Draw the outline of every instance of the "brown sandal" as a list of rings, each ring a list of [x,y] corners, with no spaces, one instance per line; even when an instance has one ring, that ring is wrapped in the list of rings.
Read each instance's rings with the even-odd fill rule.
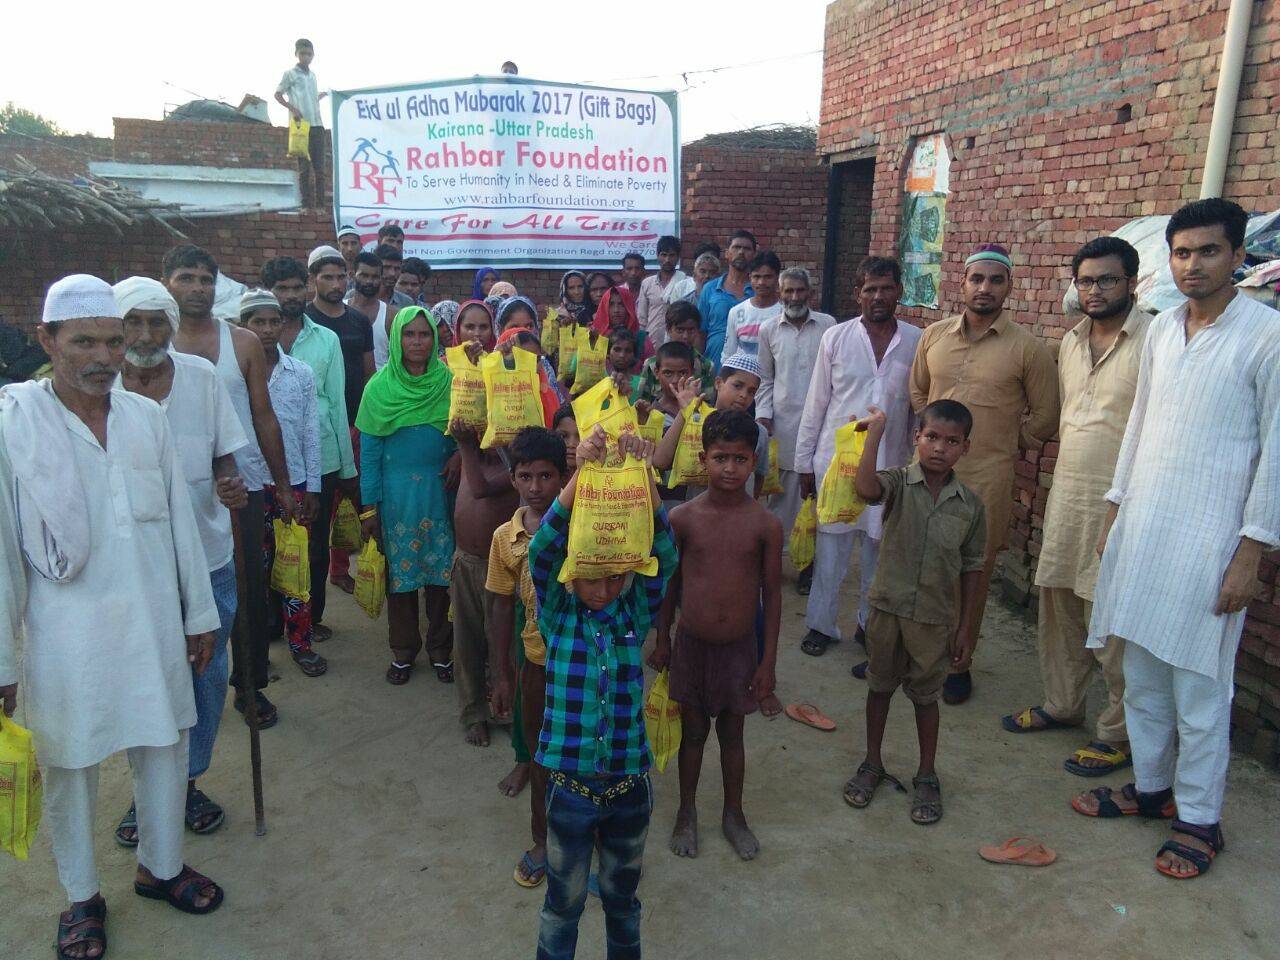
[[[843,790],[843,797],[846,803],[855,808],[862,809],[869,805],[880,784],[887,781],[895,786],[897,790],[905,793],[905,788],[898,779],[887,773],[883,767],[864,761],[858,768],[853,778],[847,781]],[[857,782],[857,778],[865,773],[870,773],[876,777],[875,781],[869,788]]]
[[[67,954],[68,948],[86,945],[100,944],[101,952],[88,960],[101,960],[107,953],[107,937],[105,929],[106,903],[100,893],[89,900],[60,914],[55,948],[59,960],[75,960]]]
[[[385,677],[387,682],[393,685],[404,685],[409,681],[413,668],[413,664],[401,664],[393,661],[387,669]]]
[[[157,880],[153,883],[145,883],[135,880],[135,893],[142,897],[155,900],[163,900],[184,913],[199,915],[213,912],[222,904],[224,896],[222,888],[210,879],[184,864],[181,870],[175,877],[165,880]],[[210,902],[203,906],[196,906],[195,899],[200,896],[208,897]]]
[[[920,825],[930,825],[936,823],[942,818],[943,810],[940,781],[937,776],[932,774],[926,776],[913,778],[912,783],[915,792],[913,796],[910,815],[913,822]],[[930,787],[937,791],[937,799],[927,799],[922,796],[922,788]]]

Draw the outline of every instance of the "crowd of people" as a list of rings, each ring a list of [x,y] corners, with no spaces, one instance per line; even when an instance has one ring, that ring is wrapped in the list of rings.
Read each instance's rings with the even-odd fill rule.
[[[468,300],[423,303],[429,265],[403,254],[404,232],[386,226],[368,251],[350,227],[300,261],[274,257],[240,302],[238,323],[213,317],[217,261],[199,246],[175,246],[154,278],[64,277],[49,288],[38,333],[53,375],[0,390],[0,696],[8,718],[22,696],[45,771],[46,820],[70,908],[58,918],[59,957],[102,957],[107,919],[92,852],[98,764],[127,749],[135,792],[114,839],[138,850],[137,893],[194,914],[218,909],[223,888],[182,862],[182,833],[219,830],[225,813],[196,783],[209,766],[230,679],[235,709],[266,729],[281,719],[266,693],[270,640],[282,637],[302,677],[325,675],[326,590],[353,591],[352,552],[330,547],[335,514],[350,509],[386,558],[388,684],[411,683],[423,652],[433,680],[456,687],[461,734],[475,747],[490,747],[495,725],[510,725],[514,764],[499,789],[530,794],[530,845],[515,858],[519,886],[547,885],[536,955],[571,958],[589,888],[602,899],[610,958],[640,956],[640,865],[653,802],[643,710],[645,653],[680,705],[679,806],[668,847],[680,857],[699,853],[696,796],[705,743],[715,727],[723,778],[722,834],[744,861],[761,850],[743,808],[745,716],[783,710],[775,691],[785,544],[809,498],[842,485],[865,506],[852,522],[819,523],[812,559],[794,583],[808,601],[802,651],[817,658],[844,639],[837,617],[851,560],[858,553],[857,677],[866,681],[866,755],[842,790],[849,805],[863,809],[887,780],[882,745],[892,694],[901,686],[914,707],[920,751],[908,809],[913,823],[936,824],[945,809],[936,760],[942,701],[965,702],[996,555],[1007,543],[1016,459],[1057,436],[1059,451],[1037,572],[1043,701],[1001,719],[1013,734],[1081,726],[1096,662],[1108,691],[1093,737],[1065,762],[1085,778],[1134,769],[1133,783],[1084,791],[1071,801],[1081,815],[1173,819],[1155,868],[1184,880],[1207,872],[1220,849],[1234,655],[1263,551],[1280,544],[1280,315],[1236,292],[1231,275],[1244,256],[1245,212],[1228,201],[1203,200],[1175,212],[1167,231],[1172,276],[1188,302],[1153,318],[1137,306],[1138,253],[1113,236],[1089,240],[1070,261],[1082,316],[1054,354],[1004,308],[1019,273],[1005,246],[982,243],[964,260],[960,313],[922,328],[897,315],[903,275],[896,259],[872,255],[857,266],[858,316],[844,321],[811,309],[812,279],[742,230],[695,251],[685,275],[679,238],[659,239],[655,274],[638,253],[624,257],[620,276],[570,269],[542,309],[491,268],[477,270]],[[605,459],[608,445],[651,466],[652,561],[634,574],[563,577],[580,469]],[[450,414],[454,362],[534,356],[541,415],[506,444],[485,446],[475,425]],[[283,596],[270,587],[277,521],[308,529],[309,597]],[[572,400],[606,378],[634,406],[639,429],[615,440],[580,419]],[[695,483],[667,474],[692,434],[704,475]],[[844,470],[848,430],[866,435],[860,461]],[[229,658],[227,641],[238,617],[246,643]]]

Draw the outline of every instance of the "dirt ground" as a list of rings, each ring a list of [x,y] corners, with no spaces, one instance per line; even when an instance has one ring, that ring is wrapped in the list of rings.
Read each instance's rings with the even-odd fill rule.
[[[848,675],[856,650],[847,640],[817,660],[799,653],[804,603],[787,584],[778,672],[781,698],[816,702],[839,726],[822,734],[785,719],[749,718],[746,810],[764,849],[756,862],[738,862],[718,832],[719,778],[715,747],[709,744],[700,794],[704,831],[700,858],[680,861],[666,850],[678,793],[674,765],[653,777],[657,799],[641,887],[644,951],[654,958],[985,958],[1092,958],[1275,957],[1280,935],[1280,778],[1240,755],[1233,758],[1225,819],[1228,848],[1205,879],[1179,883],[1154,873],[1153,856],[1168,832],[1164,824],[1087,820],[1069,809],[1069,796],[1091,784],[1062,771],[1061,762],[1085,737],[1074,730],[1013,737],[999,727],[1000,714],[1040,701],[1033,625],[993,601],[987,613],[970,704],[944,710],[939,767],[947,807],[942,823],[925,829],[909,822],[907,798],[885,786],[864,812],[845,806],[839,789],[861,757],[864,685]],[[465,746],[457,721],[456,692],[421,670],[405,688],[385,684],[385,621],[374,624],[342,593],[328,605],[335,638],[321,648],[332,666],[325,678],[304,679],[281,646],[273,649],[281,723],[263,734],[268,834],[254,837],[246,728],[228,706],[212,769],[200,785],[228,808],[227,824],[211,837],[190,837],[185,858],[226,886],[226,903],[211,917],[189,917],[131,894],[132,856],[111,843],[112,826],[128,804],[129,773],[122,755],[102,767],[98,855],[109,912],[110,955],[116,958],[343,960],[356,957],[479,960],[532,957],[543,892],[521,890],[511,879],[514,862],[528,843],[528,797],[500,797],[495,785],[513,763],[502,729],[487,750]],[[46,835],[41,835],[27,864],[0,857],[0,958],[47,958],[63,900]],[[1037,836],[1060,852],[1058,864],[1036,871],[986,864],[976,848],[1021,835]],[[890,719],[885,758],[890,771],[908,780],[916,768],[911,706],[899,696]],[[603,928],[598,900],[590,899],[582,922],[579,957],[603,957]]]

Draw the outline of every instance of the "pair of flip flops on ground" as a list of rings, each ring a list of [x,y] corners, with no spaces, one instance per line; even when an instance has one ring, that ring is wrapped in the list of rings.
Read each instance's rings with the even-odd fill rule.
[[[1132,765],[1131,755],[1099,740],[1095,740],[1073,752],[1063,765],[1068,772],[1085,777],[1104,776]],[[1032,706],[1019,713],[1004,716],[1000,722],[1006,731],[1017,734],[1034,733],[1058,729],[1069,729],[1079,725],[1062,722],[1053,717],[1040,706]],[[1089,760],[1098,761],[1099,765],[1085,764]]]

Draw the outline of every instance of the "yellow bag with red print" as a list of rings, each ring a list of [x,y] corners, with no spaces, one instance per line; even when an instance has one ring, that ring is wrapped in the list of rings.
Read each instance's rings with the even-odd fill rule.
[[[577,349],[577,323],[569,322],[565,325],[559,326],[557,334],[558,349],[557,354],[557,371],[562,378],[570,372]]]
[[[385,560],[379,549],[375,538],[370,537],[366,542],[357,560],[354,595],[356,601],[371,619],[376,619],[380,616],[386,595],[386,567]]]
[[[560,317],[558,311],[552,307],[548,307],[544,321],[541,328],[540,343],[543,354],[549,358],[555,355],[560,341]]]
[[[705,467],[700,458],[703,449],[702,432],[704,420],[715,410],[699,396],[687,406],[683,412],[684,421],[668,479],[668,488],[687,484],[706,485],[708,481]]]
[[[337,550],[356,551],[360,549],[362,544],[362,537],[360,523],[355,506],[349,498],[342,496],[335,511],[330,536],[330,547]]]
[[[575,359],[576,365],[571,395],[577,396],[596,385],[606,374],[606,363],[609,346],[608,337],[602,334],[595,334],[590,327],[578,326],[575,330]]]
[[[856,431],[857,422],[848,422],[835,430],[835,454],[822,480],[817,499],[817,520],[819,524],[855,523],[866,505],[857,495],[855,488],[855,480],[865,445],[866,431]]]
[[[770,438],[768,447],[769,465],[767,473],[762,485],[761,494],[767,496],[785,493],[780,477],[780,469],[778,457],[778,443],[776,439]]]
[[[644,462],[618,450],[618,440],[624,433],[636,433],[636,414],[609,379],[610,396],[592,425],[602,426],[607,437],[605,461],[580,463],[568,535],[567,556],[558,579],[563,584],[577,578],[596,579],[635,571],[649,577],[657,574],[657,558],[652,555],[653,535],[653,505],[650,498],[651,476]],[[585,436],[588,430],[579,419],[580,429]]]
[[[802,570],[812,565],[815,559],[817,523],[814,497],[805,497],[802,503],[791,531],[788,550],[791,561],[797,570]]]
[[[287,156],[297,158],[310,159],[309,146],[309,139],[310,123],[305,120],[299,118],[290,119],[288,129]]]
[[[668,669],[664,669],[655,680],[645,701],[644,713],[647,737],[655,766],[660,773],[664,771],[665,767],[678,753],[682,732],[680,704],[670,698]]]
[[[30,846],[34,840],[41,817],[42,801],[42,781],[30,732],[13,721],[0,715],[0,849],[6,850],[19,860],[27,860]]]
[[[480,365],[471,361],[463,344],[445,349],[445,361],[452,375],[448,417],[450,423],[459,420],[474,428],[478,433],[483,434],[487,426],[487,408],[485,382]]]
[[[310,599],[309,535],[306,527],[292,522],[286,523],[278,519],[273,521],[275,552],[270,579],[270,588],[288,597],[306,602]]]
[[[535,354],[521,349],[513,349],[509,355],[497,350],[481,358],[480,365],[484,381],[487,412],[487,425],[480,444],[482,449],[509,444],[520,430],[528,426],[546,426],[539,391],[538,360]]]

